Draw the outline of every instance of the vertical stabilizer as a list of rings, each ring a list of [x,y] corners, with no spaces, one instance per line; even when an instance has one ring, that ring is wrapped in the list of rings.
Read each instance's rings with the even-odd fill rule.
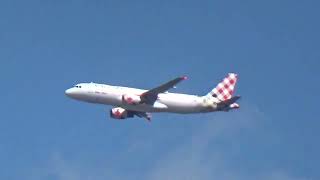
[[[207,95],[210,96],[217,98],[220,101],[225,101],[231,98],[234,92],[236,83],[238,79],[238,75],[234,73],[229,73],[216,87]]]

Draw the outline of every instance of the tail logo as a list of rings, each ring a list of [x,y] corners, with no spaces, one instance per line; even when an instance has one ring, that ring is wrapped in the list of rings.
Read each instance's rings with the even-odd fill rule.
[[[231,98],[234,92],[234,90],[238,77],[237,79],[237,74],[231,73],[229,73],[228,76],[223,79],[223,81],[218,84],[216,88],[212,90],[212,96],[217,98],[222,101],[223,101],[227,100]]]

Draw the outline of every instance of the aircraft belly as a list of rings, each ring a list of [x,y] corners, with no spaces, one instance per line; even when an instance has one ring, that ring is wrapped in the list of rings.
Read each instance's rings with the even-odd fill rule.
[[[103,99],[103,104],[109,105],[118,106],[122,104],[122,96],[120,95],[108,95],[110,96],[105,96]]]
[[[116,106],[117,106],[121,105],[122,101],[122,100],[120,95],[110,94],[91,94],[89,98],[92,103],[101,104]]]
[[[168,108],[168,112],[177,113],[185,114],[192,113],[196,113],[201,112],[201,111],[200,107],[189,105],[169,105]]]
[[[206,111],[210,111],[207,109],[205,109],[198,98],[193,96],[161,96],[153,105],[145,104],[139,104],[131,105],[123,104],[122,99],[122,95],[116,94],[91,94],[89,100],[90,98],[90,102],[95,103],[115,106],[119,106],[132,111],[147,112],[168,112],[185,114],[190,113],[198,113]]]
[[[138,105],[124,105],[120,106],[128,110],[142,112],[166,112],[167,110],[167,108],[161,107],[155,107],[151,105],[145,104],[140,104]]]
[[[168,106],[167,111],[168,112],[179,113],[183,114],[192,113],[197,113],[202,111],[202,108],[197,101],[197,99],[193,98],[188,98],[184,99],[163,99],[160,101]]]

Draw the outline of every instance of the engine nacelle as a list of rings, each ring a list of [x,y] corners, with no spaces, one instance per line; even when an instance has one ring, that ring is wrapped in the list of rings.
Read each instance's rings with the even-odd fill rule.
[[[122,100],[125,104],[134,105],[139,104],[141,101],[141,97],[137,95],[134,95],[126,94],[122,96]]]
[[[132,118],[134,115],[126,110],[120,107],[116,108],[114,108],[110,110],[110,117],[115,119],[119,119],[119,120],[121,119]]]

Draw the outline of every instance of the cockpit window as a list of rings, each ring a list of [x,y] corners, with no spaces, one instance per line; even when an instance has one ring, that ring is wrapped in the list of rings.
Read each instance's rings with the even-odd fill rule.
[[[80,85],[76,85],[73,87],[80,88],[82,87]]]

